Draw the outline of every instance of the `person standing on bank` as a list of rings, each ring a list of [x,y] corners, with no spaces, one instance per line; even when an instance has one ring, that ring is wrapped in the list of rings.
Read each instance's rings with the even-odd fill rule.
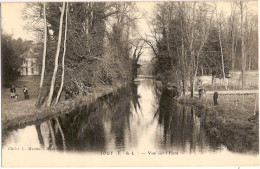
[[[25,85],[23,91],[24,95],[24,99],[29,99],[28,90],[28,89]]]
[[[199,99],[201,99],[202,93],[202,89],[200,85],[198,92],[199,96]]]
[[[13,84],[10,89],[10,98],[15,98],[16,96],[16,90]]]
[[[214,91],[213,97],[214,103],[214,105],[218,105],[218,100],[217,102],[218,98],[218,94],[217,91]]]

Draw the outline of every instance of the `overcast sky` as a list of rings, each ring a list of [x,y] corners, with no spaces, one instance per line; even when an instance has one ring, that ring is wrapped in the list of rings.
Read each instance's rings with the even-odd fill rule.
[[[29,34],[24,27],[26,23],[23,21],[22,16],[22,10],[25,6],[25,3],[2,3],[2,14],[1,12],[2,28],[4,33],[12,34],[14,38],[20,38],[29,40],[33,39],[32,35]],[[152,11],[152,10],[154,3],[152,2],[138,2],[137,4],[141,11]],[[140,20],[139,24],[142,28],[143,29],[148,29],[146,22],[144,20]]]
[[[20,38],[28,40],[32,40],[33,38],[32,34],[28,32],[24,29],[25,23],[22,18],[22,9],[24,8],[25,4],[26,3],[2,3],[1,13],[2,29],[4,33],[12,34],[15,39]],[[146,11],[147,15],[151,15],[155,4],[155,2],[136,2],[137,6],[140,10],[141,11]],[[230,2],[219,2],[217,3],[218,11],[219,11],[223,10],[226,15],[230,15]],[[150,32],[145,19],[139,19],[138,24],[139,29],[141,34],[146,34]],[[250,8],[254,10],[255,11],[257,11],[257,3],[256,1],[254,2],[250,2]],[[150,59],[149,54],[149,50],[145,51],[142,57],[144,59]]]

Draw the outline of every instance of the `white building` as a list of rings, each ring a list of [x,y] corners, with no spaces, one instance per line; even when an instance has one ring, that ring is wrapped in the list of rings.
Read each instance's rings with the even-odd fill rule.
[[[36,56],[37,56],[31,49],[29,50],[27,51],[29,52],[25,52],[21,57],[23,58],[23,62],[21,68],[21,75],[40,75],[39,70],[39,65],[38,65]]]

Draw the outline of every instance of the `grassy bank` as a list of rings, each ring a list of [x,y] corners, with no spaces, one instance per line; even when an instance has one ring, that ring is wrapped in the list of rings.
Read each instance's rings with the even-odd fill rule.
[[[255,103],[256,97],[255,95],[219,95],[219,105],[215,106],[213,104],[213,100],[211,94],[202,99],[194,98],[186,97],[188,98],[180,98],[179,101],[180,103],[194,106],[195,109],[198,116],[200,116],[206,127],[206,131],[212,138],[216,139],[226,146],[229,150],[237,152],[249,152],[258,153],[259,149],[259,120],[257,116],[254,116],[254,112],[258,112],[258,100],[256,105]],[[252,119],[252,117],[257,117],[255,118]]]
[[[125,84],[118,83],[112,86],[106,85],[101,85],[97,87],[93,88],[93,92],[88,94],[87,96],[81,97],[72,98],[68,100],[63,101],[59,103],[54,107],[43,107],[40,109],[35,108],[36,97],[37,91],[32,87],[29,88],[29,91],[32,97],[28,100],[24,100],[22,97],[18,97],[18,100],[10,99],[9,96],[9,89],[2,89],[2,130],[10,129],[24,126],[29,124],[33,124],[37,122],[37,121],[41,121],[56,115],[60,115],[60,114],[69,112],[79,106],[83,105],[87,105],[92,103],[99,98],[110,93],[116,92],[116,91],[125,86]],[[20,87],[16,85],[16,90],[19,91]]]

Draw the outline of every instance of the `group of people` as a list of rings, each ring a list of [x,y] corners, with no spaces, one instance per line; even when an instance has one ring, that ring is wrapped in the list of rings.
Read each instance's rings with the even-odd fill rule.
[[[16,93],[16,89],[13,84],[10,89],[10,96],[11,100],[13,98],[18,98],[18,95]],[[29,94],[28,89],[25,85],[24,87],[23,90],[24,95],[24,99],[29,99]]]
[[[205,94],[206,94],[206,90],[205,90],[204,86],[200,86],[198,90],[199,97],[201,100],[202,95]]]
[[[198,92],[199,96],[199,99],[201,99],[201,98],[205,93],[206,95],[206,91],[204,87],[204,86],[199,86]],[[214,105],[218,105],[218,92],[214,90],[213,98],[214,104]]]

